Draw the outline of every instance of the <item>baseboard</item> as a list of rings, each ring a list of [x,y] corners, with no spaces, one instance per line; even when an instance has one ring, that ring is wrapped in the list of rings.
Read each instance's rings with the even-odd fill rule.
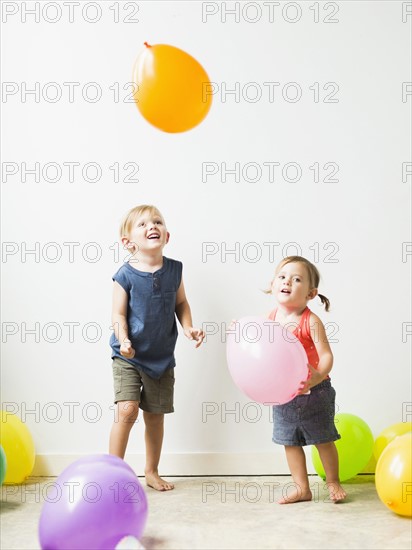
[[[269,475],[290,475],[284,453],[266,453],[166,453],[162,455],[159,471],[162,476],[229,476],[242,475],[246,476]],[[34,469],[31,475],[35,477],[57,476],[72,463],[86,455],[75,454],[71,455],[47,454],[38,454],[36,458]],[[129,454],[124,458],[127,462],[139,476],[143,474],[145,463],[144,454]],[[309,447],[306,451],[308,474],[316,473],[313,467]],[[375,473],[375,460],[371,460],[361,473]]]
[[[161,475],[176,476],[209,476],[232,475],[280,475],[289,473],[285,459],[272,453],[181,453],[166,453],[161,456],[160,469]],[[85,455],[78,455],[38,454],[36,458],[34,469],[31,475],[40,477],[47,476],[58,476],[68,465]],[[133,468],[138,476],[144,472],[145,458],[143,454],[130,454],[125,457],[126,462]]]

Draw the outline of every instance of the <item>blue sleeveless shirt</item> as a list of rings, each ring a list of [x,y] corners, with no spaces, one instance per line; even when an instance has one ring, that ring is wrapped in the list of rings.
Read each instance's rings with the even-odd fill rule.
[[[174,351],[178,334],[175,314],[176,294],[182,280],[182,262],[163,257],[163,267],[154,273],[140,271],[125,262],[112,279],[119,283],[128,294],[128,308],[127,312],[128,336],[136,353],[133,359],[123,357],[120,353],[120,345],[113,332],[111,336],[110,343],[112,350],[112,358],[117,357],[139,368],[153,378],[159,379],[166,370],[175,366]]]

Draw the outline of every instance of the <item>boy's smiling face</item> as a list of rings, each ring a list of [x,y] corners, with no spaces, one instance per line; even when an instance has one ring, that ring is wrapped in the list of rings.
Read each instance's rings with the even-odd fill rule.
[[[145,211],[135,219],[132,225],[131,230],[129,235],[122,238],[122,243],[129,248],[133,249],[133,253],[138,251],[145,252],[154,252],[158,250],[162,250],[167,243],[170,235],[167,231],[165,223],[163,218],[159,212]]]

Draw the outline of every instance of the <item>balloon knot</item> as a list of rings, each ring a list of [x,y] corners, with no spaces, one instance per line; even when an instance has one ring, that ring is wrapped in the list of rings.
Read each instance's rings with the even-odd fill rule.
[[[146,42],[144,42],[144,45],[149,48],[150,47],[152,47]]]

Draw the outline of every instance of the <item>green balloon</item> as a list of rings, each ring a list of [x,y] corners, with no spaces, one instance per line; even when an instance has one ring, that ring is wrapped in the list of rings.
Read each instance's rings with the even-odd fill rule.
[[[6,475],[7,466],[7,462],[5,453],[3,448],[0,444],[0,485],[2,485]]]
[[[343,413],[339,413],[335,417],[334,421],[341,438],[335,442],[339,458],[339,477],[341,482],[349,479],[355,476],[362,471],[372,457],[374,442],[374,437],[368,425],[359,417],[355,415]],[[313,465],[318,475],[324,479],[326,478],[324,469],[320,459],[319,454],[315,446],[312,446],[312,459]]]

